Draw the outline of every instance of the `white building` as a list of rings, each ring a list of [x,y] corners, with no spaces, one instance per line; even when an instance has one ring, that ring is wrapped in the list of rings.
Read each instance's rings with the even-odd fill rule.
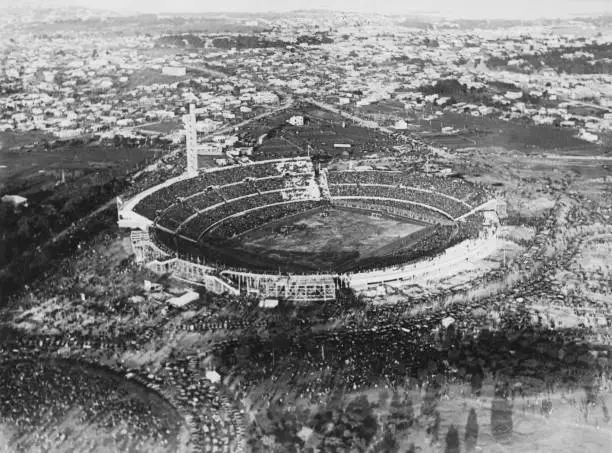
[[[162,69],[162,73],[163,75],[174,76],[178,77],[187,75],[186,74],[186,68],[184,67],[164,66]]]
[[[0,200],[4,203],[10,204],[14,207],[17,207],[22,206],[27,207],[28,203],[27,202],[27,198],[24,197],[19,195],[4,195]]]
[[[188,292],[181,296],[168,299],[168,303],[173,306],[179,308],[189,304],[190,303],[198,300],[199,296],[197,292],[192,291],[188,291]]]
[[[275,94],[274,93],[267,91],[263,91],[265,92],[258,92],[253,95],[252,100],[254,103],[259,104],[271,104],[279,102],[279,97]]]
[[[207,142],[199,145],[197,149],[198,155],[213,156],[223,156],[223,146],[219,143],[215,143]]]
[[[400,119],[395,123],[394,128],[400,130],[404,130],[406,129],[408,125],[406,121],[402,119]]]
[[[295,115],[297,116],[293,116],[287,120],[288,123],[294,126],[303,126],[304,124],[304,117],[300,115]]]

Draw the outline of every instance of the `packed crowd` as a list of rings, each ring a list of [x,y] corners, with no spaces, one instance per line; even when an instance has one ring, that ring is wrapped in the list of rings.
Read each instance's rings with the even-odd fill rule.
[[[310,181],[306,180],[293,178],[290,182],[283,176],[263,179],[249,180],[219,187],[212,187],[196,195],[177,201],[158,214],[157,223],[166,228],[173,230],[177,228],[190,216],[219,204],[229,202],[236,199],[274,191],[281,191],[289,197],[300,194],[307,188]]]
[[[355,257],[337,265],[337,272],[361,272],[406,264],[427,258],[433,259],[447,248],[467,239],[476,239],[482,233],[484,219],[481,213],[472,214],[462,221],[452,224],[438,213],[420,206],[404,204],[400,201],[388,200],[377,200],[376,205],[401,209],[401,215],[424,221],[437,227],[424,230],[410,240],[410,244],[395,250],[390,254],[361,260]],[[281,192],[272,192],[236,200],[221,204],[214,208],[206,211],[206,215],[196,216],[179,230],[179,234],[189,237],[196,242],[200,235],[216,223],[222,221],[204,236],[212,240],[227,239],[243,233],[259,226],[327,204],[325,200],[305,200],[273,206],[269,205],[283,201]],[[157,229],[152,237],[160,247],[171,255],[177,254],[189,260],[198,259],[202,260],[221,254],[217,248],[210,249],[211,242],[197,244],[170,233]],[[260,270],[269,269],[269,264],[252,262]],[[223,254],[224,258],[216,261],[220,265],[232,255]],[[254,208],[260,208],[239,216],[231,216]],[[230,266],[234,268],[237,263],[232,258]],[[367,210],[373,210],[373,206],[368,203]],[[354,186],[338,186],[344,188]]]
[[[354,185],[329,185],[331,197],[338,197],[354,196],[361,197],[375,197],[404,200],[421,204],[435,208],[445,213],[451,218],[456,218],[470,211],[470,207],[449,197],[439,194],[394,186],[389,186],[356,184]]]
[[[327,202],[320,200],[312,200],[308,201],[299,201],[287,204],[266,207],[265,209],[261,209],[247,213],[241,216],[229,218],[216,228],[209,233],[210,237],[231,238],[262,225],[291,216],[303,213],[310,210],[326,205]]]
[[[398,142],[398,137],[381,132],[373,128],[365,128],[348,124],[342,125],[316,121],[316,125],[311,125],[307,128],[282,128],[279,136],[305,149],[308,145],[313,144],[317,151],[333,155],[340,155],[345,149],[333,147],[334,143],[351,143],[351,155],[356,156],[374,153],[389,153]],[[265,143],[260,152],[266,152]]]
[[[431,360],[438,365],[444,361],[435,359],[441,347],[428,348],[443,340],[444,330],[439,330],[442,319],[452,316],[454,329],[453,337],[458,340],[463,338],[473,345],[473,340],[484,330],[506,332],[494,342],[490,336],[485,336],[478,344],[478,355],[491,367],[512,365],[512,371],[533,374],[533,364],[525,359],[533,356],[528,349],[534,345],[541,349],[544,339],[550,342],[549,351],[577,349],[574,353],[565,352],[565,357],[570,357],[566,363],[563,379],[577,383],[583,370],[581,363],[594,363],[593,354],[586,351],[584,345],[575,345],[574,338],[584,336],[584,325],[576,329],[557,330],[540,315],[535,318],[533,309],[523,303],[524,299],[535,297],[557,298],[546,274],[550,269],[571,261],[573,246],[562,255],[550,254],[546,251],[553,240],[546,231],[555,225],[545,221],[539,228],[543,241],[539,241],[529,259],[512,261],[509,266],[528,270],[528,280],[515,286],[512,292],[502,292],[469,304],[470,310],[466,311],[462,305],[448,305],[443,309],[416,315],[410,311],[416,301],[407,302],[401,306],[372,306],[363,312],[353,312],[359,318],[342,320],[347,333],[333,333],[278,343],[255,344],[249,339],[249,354],[256,358],[248,364],[231,354],[223,354],[225,366],[244,378],[242,383],[247,387],[272,376],[273,380],[289,378],[290,386],[300,396],[314,399],[338,385],[338,380],[349,388],[367,387],[385,380],[393,384],[409,375],[424,377],[431,371]],[[509,270],[491,270],[480,278],[479,284],[502,279]],[[500,342],[515,342],[510,349],[520,350],[510,356],[500,351]],[[240,351],[244,344],[225,345],[233,351]],[[535,267],[532,260],[545,260],[544,266]],[[318,378],[312,378],[314,370],[322,370]],[[405,345],[412,354],[404,358]],[[409,337],[418,346],[411,350]],[[286,361],[280,362],[274,357],[286,357]],[[427,364],[413,362],[419,360],[430,360]],[[377,359],[378,350],[385,358]],[[307,381],[299,376],[311,376]],[[409,321],[403,323],[404,313]],[[604,350],[599,356],[607,357]],[[369,334],[377,337],[368,340]],[[518,347],[517,338],[522,338]],[[534,362],[538,368],[541,362]],[[612,321],[608,315],[608,325]]]
[[[380,171],[330,171],[328,174],[328,184],[332,185],[347,184],[373,184],[423,189],[438,193],[461,201],[472,207],[476,207],[487,201],[490,197],[488,191],[481,185],[470,183],[458,178],[448,177],[439,177],[429,176],[422,173],[413,172],[407,173],[402,172]]]
[[[403,247],[399,248],[389,255],[374,257],[358,261],[351,266],[347,266],[342,270],[353,272],[360,272],[386,268],[396,266],[405,265],[425,259],[432,259],[440,254],[447,248],[466,240],[479,238],[483,231],[483,215],[478,212],[467,217],[465,221],[459,222],[453,225],[437,225],[431,228],[421,230],[412,237],[413,241],[409,242]]]
[[[199,191],[204,191],[207,187],[214,186],[222,186],[240,182],[248,178],[254,178],[256,179],[282,175],[285,171],[284,166],[277,161],[273,161],[221,168],[210,172],[201,172],[196,177],[181,180],[165,187],[161,188],[150,195],[142,199],[135,207],[136,212],[148,218],[153,219],[158,211],[162,211],[182,198],[188,197]]]
[[[13,362],[5,361],[0,369],[0,391],[3,396],[3,403],[0,407],[2,421],[16,428],[13,446],[16,451],[30,451],[33,433],[37,444],[62,445],[65,449],[73,441],[82,442],[71,437],[79,434],[78,428],[85,430],[90,425],[99,437],[89,440],[94,443],[113,441],[117,451],[144,451],[153,444],[157,447],[155,451],[174,451],[181,421],[162,398],[149,394],[146,399],[127,385],[118,385],[123,378],[110,370],[86,366],[77,362],[58,360],[22,360],[18,354],[8,354],[15,356]],[[70,430],[63,429],[59,424],[65,419],[73,419]]]
[[[337,301],[330,305],[330,317],[341,317],[343,329],[271,341],[249,337],[217,344],[215,352],[219,372],[239,377],[242,391],[247,391],[267,379],[287,379],[287,386],[269,385],[262,401],[286,397],[290,391],[314,401],[323,393],[339,387],[358,389],[386,383],[401,385],[407,378],[416,376],[422,384],[432,381],[440,373],[453,378],[456,369],[463,368],[471,375],[475,356],[487,371],[503,373],[510,368],[519,376],[537,374],[539,368],[553,369],[564,378],[578,380],[589,364],[598,372],[610,367],[612,357],[605,351],[590,351],[585,343],[576,343],[574,339],[586,336],[589,314],[585,308],[590,302],[577,295],[567,293],[553,276],[557,269],[570,270],[580,245],[598,231],[584,226],[593,223],[581,210],[578,199],[576,207],[561,215],[557,210],[534,224],[538,234],[526,253],[510,261],[502,268],[492,270],[471,282],[474,287],[508,281],[508,275],[523,276],[494,294],[474,301],[461,292],[458,304],[442,304],[440,311],[414,314],[410,311],[416,306],[455,296],[451,289],[437,297],[428,296],[388,306],[372,306],[347,313]],[[240,416],[220,387],[195,378],[199,365],[197,357],[182,361],[171,357],[159,374],[176,389],[181,406],[189,416],[194,441],[201,450],[235,451],[231,440],[240,437]],[[134,349],[159,334],[159,327],[148,326],[137,333],[117,337],[111,330],[99,339],[77,334],[58,337],[53,349],[82,347],[95,353],[114,349]],[[575,329],[555,329],[554,321],[549,322],[545,314],[533,309],[530,302],[546,300],[572,309],[586,321]],[[17,367],[2,366],[0,386],[14,386],[23,379],[31,379],[33,384],[40,384],[41,374]],[[79,391],[70,386],[71,377],[62,371],[58,386],[78,400],[80,391],[90,401],[96,401],[93,391],[81,391],[87,382],[78,381]],[[454,237],[477,235],[483,219],[477,214],[460,223]],[[131,419],[150,416],[140,403],[120,402],[118,412]],[[13,421],[21,409],[12,399],[6,410]],[[193,328],[215,329],[220,323],[201,322],[196,317]],[[14,358],[24,359],[29,345],[17,345]],[[604,305],[600,310],[608,326],[612,324],[611,312]],[[443,329],[439,326],[445,317],[453,317],[453,329]],[[146,418],[132,423],[136,430],[145,422],[152,430],[156,425]],[[37,417],[33,404],[25,405],[27,418]],[[70,282],[57,282],[72,287],[78,277],[69,272]],[[95,393],[106,393],[110,399],[117,390],[104,388]],[[47,401],[49,397],[33,392],[33,400]],[[244,327],[244,322],[225,322],[221,325]],[[24,392],[14,387],[10,387],[15,399]],[[103,316],[114,315],[107,304]],[[546,362],[530,361],[536,355]],[[490,334],[501,329],[504,334]],[[94,406],[94,411],[105,410]]]
[[[278,203],[282,203],[284,200],[281,192],[271,192],[230,201],[207,211],[201,215],[197,216],[188,222],[184,224],[180,231],[180,233],[195,240],[204,232],[215,223],[228,217],[251,209],[262,208],[268,205]]]
[[[171,358],[171,364],[166,365],[164,372],[164,379],[172,388],[177,389],[175,399],[187,414],[188,423],[191,429],[190,443],[194,452],[221,452],[226,453],[242,451],[242,441],[244,430],[242,414],[234,405],[232,400],[222,390],[220,385],[206,380],[194,378],[200,371],[200,363],[196,356],[181,358]]]
[[[533,376],[535,367],[548,366],[558,371],[554,376],[542,374],[538,378],[543,380],[576,385],[584,375],[595,374],[606,367],[611,360],[607,358],[593,370],[585,370],[580,362],[589,356],[587,347],[571,343],[579,331],[557,333],[531,323],[527,312],[519,309],[500,314],[505,331],[491,333],[488,321],[480,317],[470,320],[462,307],[456,306],[433,314],[417,316],[405,323],[397,320],[397,312],[391,325],[370,321],[372,327],[346,326],[343,330],[278,339],[270,341],[250,337],[221,345],[216,350],[220,371],[240,377],[240,385],[246,391],[267,382],[281,381],[285,384],[260,397],[261,401],[272,401],[279,398],[306,398],[315,403],[319,398],[335,389],[342,388],[352,391],[387,385],[391,387],[404,385],[407,380],[417,380],[421,385],[441,375],[452,381],[466,379],[456,372],[461,367],[468,376],[476,373],[502,373],[511,370],[506,378],[521,380],[523,376]],[[561,347],[571,351],[572,360],[558,360],[556,353]],[[553,353],[547,356],[540,354],[544,363],[530,360],[538,348]],[[447,328],[443,327],[442,319],[451,316],[454,324]],[[535,391],[545,390],[543,385]],[[485,305],[483,311],[492,309]]]
[[[438,212],[421,206],[404,202],[400,200],[384,199],[378,199],[374,200],[370,199],[368,200],[335,200],[334,203],[340,206],[344,206],[376,212],[389,214],[430,224],[443,223],[448,223],[450,219]]]
[[[225,201],[217,190],[211,189],[169,206],[164,211],[159,213],[156,222],[163,227],[173,230],[177,228],[190,216],[202,210],[212,206],[217,205]]]
[[[357,260],[351,263],[346,263],[340,270],[344,272],[362,272],[409,264],[424,259],[430,259],[438,255],[451,245],[452,236],[457,227],[450,225],[439,225],[419,231],[413,241],[387,255],[369,257],[365,259]]]

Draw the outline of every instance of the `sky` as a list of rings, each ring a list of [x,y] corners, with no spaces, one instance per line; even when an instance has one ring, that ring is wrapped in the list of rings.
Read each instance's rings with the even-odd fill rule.
[[[87,6],[100,9],[127,11],[152,12],[259,12],[276,11],[281,12],[299,9],[324,9],[346,11],[393,13],[432,13],[442,17],[457,18],[508,18],[517,19],[569,17],[580,15],[612,14],[612,0],[424,0],[259,0],[95,0],[55,0],[59,4]],[[20,3],[19,0],[0,0],[0,3]],[[50,4],[53,0],[39,0]]]

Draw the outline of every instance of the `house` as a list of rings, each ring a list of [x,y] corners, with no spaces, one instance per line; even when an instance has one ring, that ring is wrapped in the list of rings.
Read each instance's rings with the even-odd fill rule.
[[[186,74],[186,68],[184,67],[164,66],[162,69],[162,73],[163,75],[179,77],[187,75]]]
[[[223,147],[220,143],[216,143],[206,142],[208,143],[203,143],[198,146],[197,151],[198,155],[213,156],[219,156],[223,155]]]
[[[14,208],[20,207],[22,206],[27,208],[28,204],[27,198],[19,195],[4,195],[0,200],[2,202],[7,204],[11,204]]]
[[[584,129],[581,129],[578,138],[587,141],[591,143],[595,143],[599,140],[597,135],[590,132],[588,132]]]
[[[508,99],[513,100],[517,100],[523,97],[523,92],[521,91],[515,91],[517,92],[512,91],[508,91],[505,93],[505,97]]]
[[[168,299],[168,303],[174,307],[183,307],[186,305],[199,299],[199,294],[193,291],[189,291],[181,296]]]
[[[295,115],[297,116],[293,116],[287,120],[288,123],[294,126],[303,126],[304,124],[304,117],[300,115]]]
[[[271,92],[265,91],[263,92],[259,92],[254,94],[252,98],[253,102],[257,104],[269,104],[278,103],[279,101],[279,97],[275,94]]]
[[[404,130],[406,129],[408,125],[406,121],[401,119],[395,123],[394,128],[400,130]]]

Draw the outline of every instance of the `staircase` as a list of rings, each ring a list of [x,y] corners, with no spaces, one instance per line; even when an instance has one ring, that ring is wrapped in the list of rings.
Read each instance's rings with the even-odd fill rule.
[[[219,188],[215,188],[215,193],[225,202],[223,203],[228,203],[228,201],[222,192]]]
[[[327,181],[327,169],[321,169],[317,182],[319,186],[321,197],[323,200],[327,200],[327,201],[331,200],[331,195]]]

